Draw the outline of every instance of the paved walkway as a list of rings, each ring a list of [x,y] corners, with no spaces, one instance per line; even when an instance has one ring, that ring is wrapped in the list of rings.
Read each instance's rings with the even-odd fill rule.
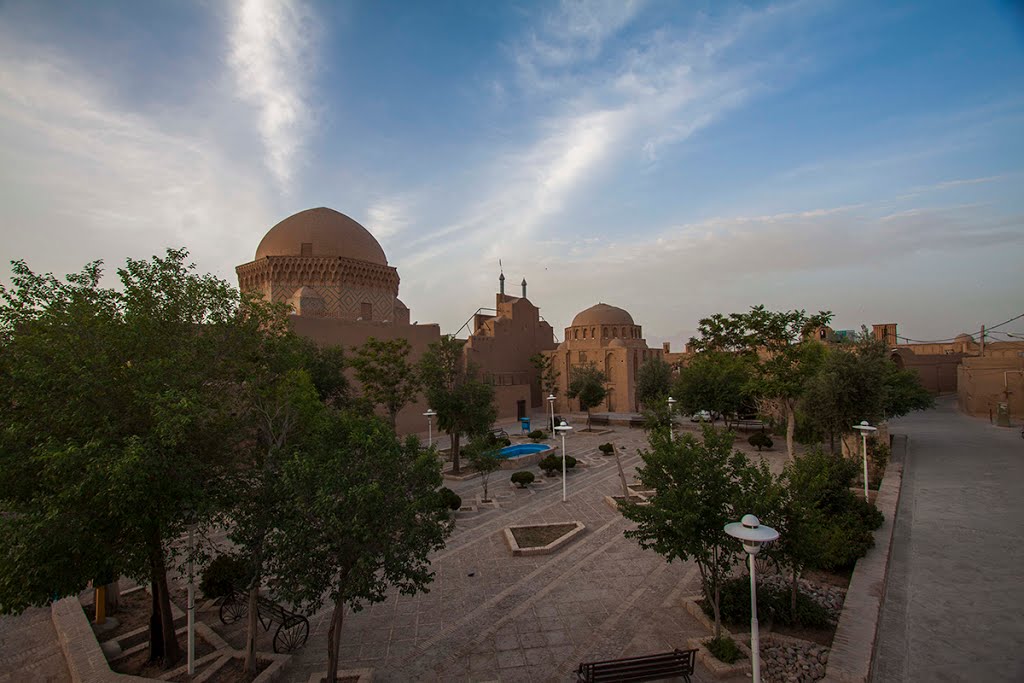
[[[341,662],[343,668],[372,667],[376,681],[569,681],[578,662],[663,651],[686,646],[686,638],[703,634],[702,628],[683,608],[680,597],[698,590],[697,572],[693,564],[667,563],[656,552],[640,550],[635,542],[622,537],[628,523],[605,504],[603,497],[621,489],[613,458],[601,456],[596,445],[610,440],[623,450],[629,480],[638,461],[637,447],[646,443],[644,431],[621,428],[605,436],[573,433],[568,450],[581,464],[569,477],[569,501],[561,503],[561,479],[540,477],[528,491],[510,487],[508,470],[491,475],[491,495],[498,499],[498,508],[482,506],[476,513],[459,513],[455,534],[431,562],[437,576],[429,594],[412,597],[392,595],[387,601],[356,614],[347,615],[342,633]],[[587,532],[559,552],[547,556],[512,557],[503,542],[502,529],[513,523],[575,521],[585,522]],[[328,614],[325,610],[312,618],[309,642],[287,666],[281,681],[307,681],[311,673],[325,669]],[[479,504],[480,481],[448,482],[463,497],[464,504]]]
[[[63,657],[51,619],[50,608],[32,608],[17,617],[0,617],[0,683],[61,683],[71,680]]]
[[[909,434],[909,445],[873,671],[873,681],[1024,681],[1024,494],[1024,446],[1019,427],[1010,430],[959,414],[951,400],[943,397],[937,410],[911,415],[894,424],[893,431]]]

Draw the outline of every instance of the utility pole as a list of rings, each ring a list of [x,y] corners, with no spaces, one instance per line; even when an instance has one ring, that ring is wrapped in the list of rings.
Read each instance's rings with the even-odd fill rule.
[[[980,337],[980,352],[983,357],[985,348],[985,326],[981,324]]]

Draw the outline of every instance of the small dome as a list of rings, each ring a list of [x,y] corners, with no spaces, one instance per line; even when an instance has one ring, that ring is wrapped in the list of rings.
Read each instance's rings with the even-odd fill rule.
[[[634,321],[629,313],[623,309],[602,303],[598,304],[582,311],[575,316],[571,325],[572,327],[594,325],[626,325],[631,326],[635,325]]]
[[[974,340],[972,336],[966,333],[961,333],[955,337],[955,343],[973,343]]]
[[[256,252],[255,260],[271,256],[293,256],[342,257],[387,266],[387,259],[381,246],[369,231],[353,219],[332,209],[321,207],[299,212],[283,220],[269,230],[260,243]],[[304,253],[304,245],[310,245]]]
[[[625,347],[627,346],[625,342],[622,338],[614,338],[608,343],[608,347]]]

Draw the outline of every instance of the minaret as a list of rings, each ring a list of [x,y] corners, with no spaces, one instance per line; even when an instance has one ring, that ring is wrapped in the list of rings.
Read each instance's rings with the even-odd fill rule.
[[[503,295],[505,294],[505,277],[502,271],[499,278],[499,284],[500,294]]]
[[[525,277],[524,278],[521,283],[522,289],[522,298],[526,299],[527,293],[527,283]]]

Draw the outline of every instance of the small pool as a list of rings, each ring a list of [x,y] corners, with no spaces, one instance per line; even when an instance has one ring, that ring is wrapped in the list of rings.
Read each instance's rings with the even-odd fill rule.
[[[550,449],[548,445],[536,443],[530,443],[528,444],[518,444],[505,447],[500,450],[499,455],[502,458],[516,458],[541,452]]]

